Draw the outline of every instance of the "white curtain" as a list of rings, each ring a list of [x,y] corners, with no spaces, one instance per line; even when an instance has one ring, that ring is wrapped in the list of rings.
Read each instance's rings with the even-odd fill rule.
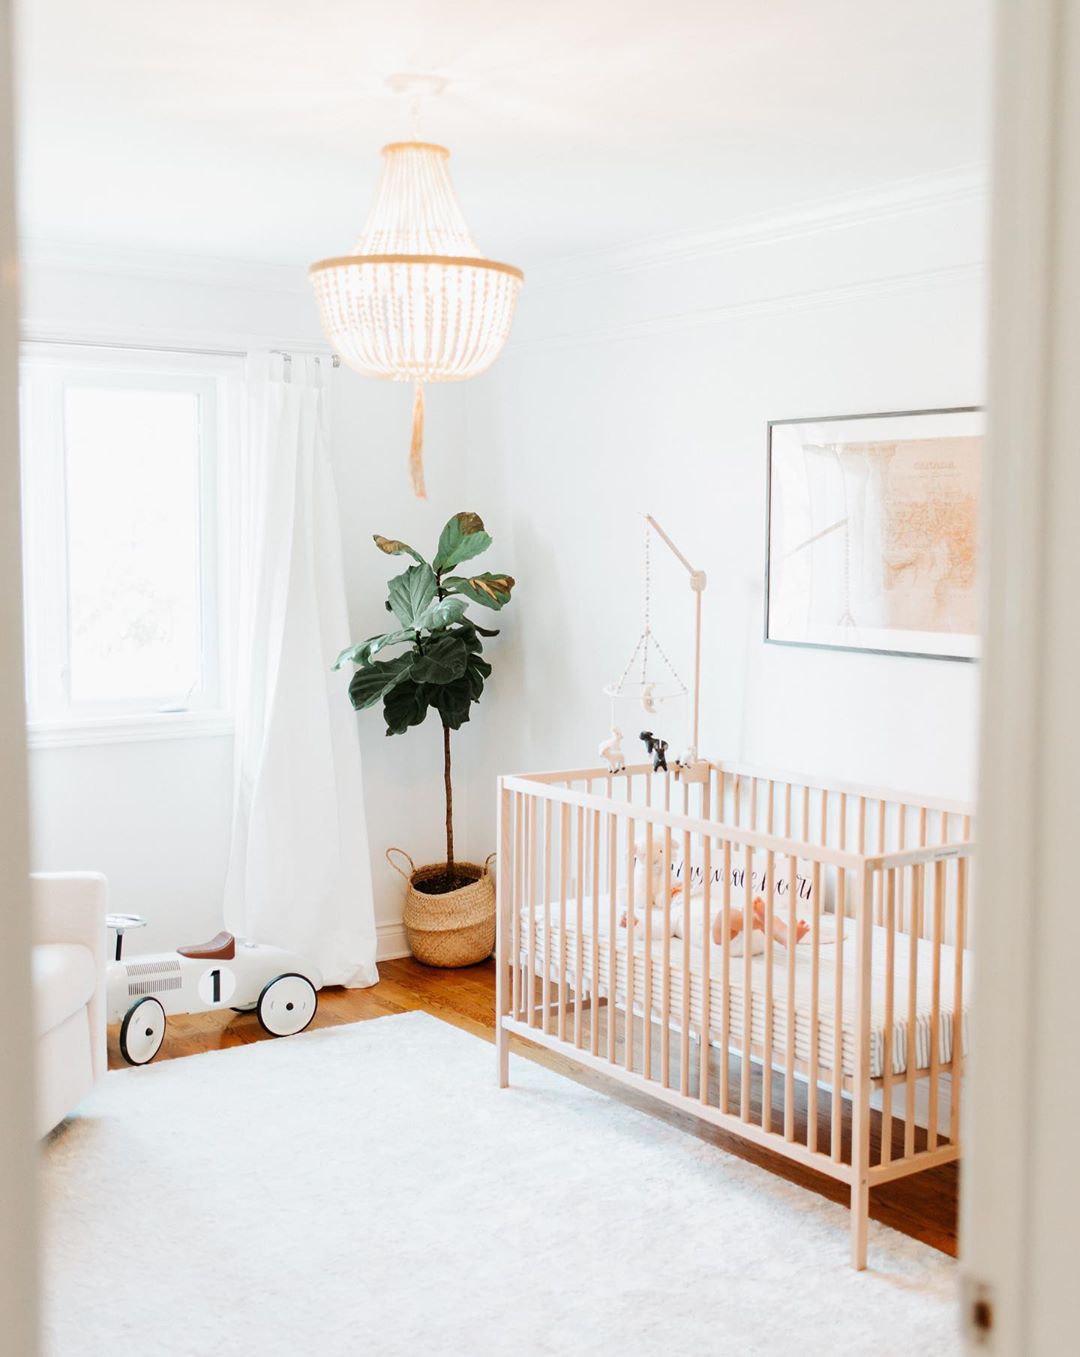
[[[241,938],[287,947],[311,959],[322,971],[324,983],[358,987],[377,983],[374,911],[356,719],[347,699],[345,676],[331,671],[332,661],[349,640],[337,499],[327,448],[327,405],[331,363],[311,357],[255,354],[247,362],[248,426],[239,486],[240,548],[234,820],[225,895],[225,924]]]

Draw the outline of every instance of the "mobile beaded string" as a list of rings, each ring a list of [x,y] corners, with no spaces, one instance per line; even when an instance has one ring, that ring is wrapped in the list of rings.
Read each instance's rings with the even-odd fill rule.
[[[692,740],[689,748],[675,764],[675,771],[695,781],[700,773],[698,750],[700,700],[701,596],[707,584],[704,571],[695,570],[652,516],[646,513],[644,535],[643,626],[636,643],[618,679],[604,687],[603,693],[611,699],[611,726],[609,739],[600,744],[599,752],[613,772],[622,772],[626,765],[621,745],[622,733],[616,722],[616,700],[637,696],[643,713],[654,716],[658,705],[672,698],[686,696],[688,689],[653,631],[651,616],[651,536],[654,531],[665,543],[688,572],[695,597]],[[653,761],[655,770],[666,769],[667,742],[650,730],[640,734]],[[655,651],[666,672],[666,678],[653,678],[650,671],[650,650]],[[633,681],[630,676],[640,660],[639,678]]]

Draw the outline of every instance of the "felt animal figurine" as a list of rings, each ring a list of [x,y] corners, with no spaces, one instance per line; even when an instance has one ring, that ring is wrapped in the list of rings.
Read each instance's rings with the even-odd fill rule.
[[[653,771],[668,771],[666,757],[668,742],[656,736],[650,731],[640,731],[640,738],[645,744],[647,752],[653,757]]]
[[[639,842],[634,845],[634,897],[637,910],[644,910],[649,899],[649,887],[651,882],[651,897],[654,907],[662,907],[665,883],[664,862],[664,851],[662,842],[654,841],[650,860],[645,843]],[[682,884],[670,881],[670,874],[667,882],[669,898],[673,898],[682,892]],[[625,924],[625,913],[622,920]]]
[[[599,756],[607,762],[611,773],[616,774],[624,772],[626,765],[624,754],[621,747],[622,732],[619,728],[612,726],[610,733],[610,737],[599,746]]]

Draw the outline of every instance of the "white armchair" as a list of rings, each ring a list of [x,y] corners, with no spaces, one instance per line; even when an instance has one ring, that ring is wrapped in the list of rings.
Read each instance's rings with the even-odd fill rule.
[[[47,1134],[82,1100],[106,1069],[105,1011],[106,915],[107,885],[103,875],[91,873],[36,874],[30,879],[33,926],[32,966],[36,1047],[36,1125],[39,1136]]]

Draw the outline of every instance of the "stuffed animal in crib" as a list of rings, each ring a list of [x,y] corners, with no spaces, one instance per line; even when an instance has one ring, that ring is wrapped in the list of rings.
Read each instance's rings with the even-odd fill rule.
[[[640,842],[634,845],[634,866],[633,883],[635,904],[638,910],[643,910],[650,898],[655,906],[662,906],[664,897],[665,874],[664,869],[664,851],[662,842],[654,840],[650,858],[645,844]],[[668,889],[672,898],[683,890],[681,883],[672,883],[668,874]],[[649,892],[651,882],[651,897]]]
[[[664,937],[664,892],[666,887],[670,904],[667,914],[668,935],[679,939],[689,934],[693,946],[700,947],[704,930],[703,892],[692,890],[687,898],[681,882],[673,882],[665,867],[663,843],[654,841],[650,855],[645,844],[636,842],[634,850],[633,896],[635,907],[635,936],[644,937],[649,899],[652,903],[651,935],[656,939]],[[737,907],[730,907],[728,940],[732,955],[742,955],[747,944],[747,933],[751,952],[756,954],[765,951],[765,933],[768,921],[764,901],[758,896],[753,899],[748,929],[745,911]],[[773,939],[782,946],[789,946],[789,931],[785,921],[775,913],[772,922]],[[716,945],[724,945],[723,916],[719,910],[714,910],[711,919],[711,940]],[[800,944],[808,934],[809,924],[802,919],[796,921],[794,941]],[[620,927],[628,927],[628,911],[624,911],[620,919]]]
[[[626,767],[625,758],[621,747],[622,731],[615,727],[611,727],[610,737],[599,746],[599,756],[607,762],[610,770],[613,774],[623,773]]]
[[[641,731],[639,737],[645,744],[647,753],[653,757],[653,771],[668,771],[668,766],[666,760],[666,755],[668,748],[668,742],[658,737],[651,731]]]

